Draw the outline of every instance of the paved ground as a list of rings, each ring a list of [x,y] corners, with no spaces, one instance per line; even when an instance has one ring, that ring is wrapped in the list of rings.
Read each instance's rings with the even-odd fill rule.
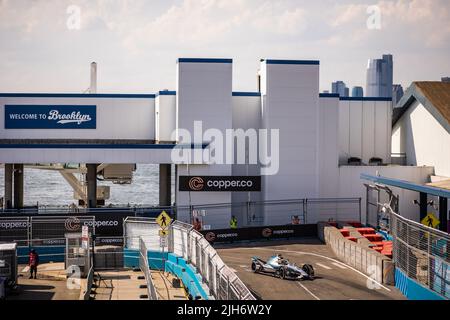
[[[172,284],[172,280],[176,278],[172,274],[163,272],[155,271],[151,271],[151,276],[157,292],[159,296],[159,299],[164,300],[187,300],[185,289],[183,287],[179,288],[174,288]]]
[[[23,265],[19,266],[20,275],[18,281],[18,287],[16,291],[7,296],[7,300],[78,300],[80,295],[80,289],[68,289],[66,278],[59,275],[64,271],[59,264],[44,264],[40,266],[39,265],[37,279],[29,279],[29,268]]]
[[[91,296],[96,300],[142,300],[141,295],[147,295],[147,288],[140,288],[141,285],[146,285],[145,279],[138,279],[138,277],[144,276],[144,273],[131,270],[121,270],[117,271],[107,271],[95,272],[101,277],[95,281],[96,288],[92,292]]]
[[[368,283],[374,285],[367,277],[356,270],[338,260],[327,246],[315,239],[304,239],[306,240],[267,242],[216,246],[219,255],[227,265],[235,270],[242,281],[252,290],[264,300],[349,300],[406,299],[395,287],[383,285],[378,289],[368,289]],[[270,256],[279,253],[299,265],[306,263],[313,265],[317,278],[312,281],[303,281],[283,280],[276,278],[271,275],[255,274],[250,270],[251,256],[257,256],[265,260]]]

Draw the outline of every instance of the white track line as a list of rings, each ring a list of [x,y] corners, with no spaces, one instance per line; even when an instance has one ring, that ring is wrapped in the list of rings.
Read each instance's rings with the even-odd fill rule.
[[[305,286],[303,284],[299,282],[296,283],[300,286],[306,291],[313,297],[317,300],[322,300],[314,294]]]
[[[328,270],[331,270],[332,268],[327,266],[320,263],[315,263],[316,265]]]
[[[332,263],[333,265],[338,267],[342,269],[348,269],[346,267],[339,263],[333,262]]]
[[[311,255],[323,258],[343,265],[364,277],[368,279],[382,288],[390,292],[391,290],[375,280],[356,269],[341,262],[335,259],[319,254],[307,252],[287,250],[273,249],[277,251],[295,254],[300,254]],[[259,247],[244,247],[240,249],[254,250],[256,249],[263,250],[267,250],[267,249]]]

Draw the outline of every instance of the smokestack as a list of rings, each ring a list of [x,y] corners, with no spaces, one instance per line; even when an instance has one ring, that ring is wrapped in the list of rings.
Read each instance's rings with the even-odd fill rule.
[[[89,90],[91,94],[93,94],[97,93],[97,64],[96,62],[92,62],[91,64],[90,81],[90,88]]]

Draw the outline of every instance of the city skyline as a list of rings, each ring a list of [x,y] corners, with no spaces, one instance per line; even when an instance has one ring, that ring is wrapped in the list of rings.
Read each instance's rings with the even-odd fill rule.
[[[415,80],[438,80],[450,74],[450,29],[447,22],[450,18],[450,4],[446,1],[417,0],[375,1],[334,1],[326,0],[318,2],[296,1],[189,0],[165,1],[88,1],[84,0],[64,1],[19,1],[0,0],[0,38],[2,45],[0,56],[0,87],[2,92],[84,92],[89,85],[89,63],[95,60],[98,64],[98,92],[111,93],[125,92],[146,93],[175,88],[175,75],[169,71],[178,57],[224,57],[233,59],[234,91],[257,91],[256,75],[260,58],[289,59],[320,59],[320,91],[329,90],[331,82],[340,79],[351,86],[365,86],[367,60],[389,52],[395,57],[394,82],[406,88]],[[379,27],[371,28],[368,24],[373,15],[369,9],[374,7],[379,9],[380,16]],[[81,20],[77,26],[76,19],[78,13]]]

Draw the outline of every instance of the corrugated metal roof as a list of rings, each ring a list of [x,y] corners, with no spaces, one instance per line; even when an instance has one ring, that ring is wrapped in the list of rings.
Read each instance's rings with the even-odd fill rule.
[[[422,93],[430,102],[442,115],[446,119],[449,124],[450,122],[450,82],[414,82],[414,83]]]
[[[430,186],[438,188],[450,190],[450,178],[449,180],[445,180],[429,183],[428,183],[425,185]]]

